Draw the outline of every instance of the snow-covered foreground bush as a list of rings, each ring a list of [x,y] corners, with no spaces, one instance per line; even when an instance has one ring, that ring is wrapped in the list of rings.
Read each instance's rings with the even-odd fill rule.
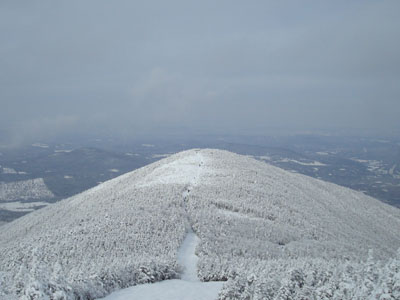
[[[177,261],[177,251],[190,226],[201,239],[195,253],[199,256],[198,275],[203,280],[227,280],[220,299],[321,299],[334,297],[348,299],[359,296],[389,293],[396,295],[399,275],[398,260],[394,259],[400,244],[400,210],[354,191],[297,174],[293,174],[249,158],[218,150],[192,150],[177,154],[148,166],[104,183],[88,191],[30,214],[2,227],[0,234],[0,298],[9,299],[90,299],[103,296],[113,290],[132,285],[179,277],[180,267]],[[374,259],[368,259],[368,249],[373,249]]]
[[[256,300],[267,299],[335,299],[339,300],[346,299],[400,299],[400,250],[396,257],[391,259],[387,262],[375,261],[371,255],[366,261],[360,262],[333,259],[329,260],[323,259],[277,259],[261,262],[239,274],[232,274],[220,294],[219,300],[238,299],[252,299]]]

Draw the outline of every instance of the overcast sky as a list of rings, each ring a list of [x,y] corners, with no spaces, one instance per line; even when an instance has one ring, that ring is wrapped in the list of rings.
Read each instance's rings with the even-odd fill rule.
[[[172,132],[231,133],[262,133],[265,128],[285,127],[296,130],[326,128],[372,128],[388,131],[400,128],[400,1],[203,1],[41,1],[13,1],[1,0],[0,6],[0,131],[18,142],[29,137],[40,138],[74,132],[114,133],[127,133],[131,134]]]

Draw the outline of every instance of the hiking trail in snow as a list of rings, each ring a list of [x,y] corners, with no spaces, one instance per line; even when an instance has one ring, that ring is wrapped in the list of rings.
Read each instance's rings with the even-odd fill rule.
[[[195,249],[199,241],[199,239],[193,231],[189,231],[178,252],[178,261],[184,268],[184,270],[180,280],[176,279],[172,280],[167,280],[150,284],[142,284],[117,291],[102,299],[105,300],[134,300],[138,299],[145,300],[215,300],[218,298],[218,294],[222,287],[223,282],[201,282],[197,276],[197,264],[198,258],[195,254]]]
[[[195,254],[195,249],[199,241],[199,239],[191,230],[187,235],[180,248],[178,254],[178,262],[184,267],[184,271],[182,275],[181,279],[167,280],[150,284],[143,284],[131,287],[114,292],[103,299],[104,300],[134,300],[138,299],[145,300],[215,300],[218,298],[218,294],[222,287],[223,282],[201,282],[197,276],[197,264],[198,258]]]
[[[194,282],[199,281],[197,274],[197,263],[199,259],[195,253],[195,248],[199,242],[199,238],[195,235],[193,231],[189,231],[179,250],[178,255],[178,263],[185,268],[180,279],[182,280]]]
[[[181,279],[167,280],[150,284],[143,284],[116,291],[101,300],[133,300],[137,299],[148,300],[216,300],[220,291],[224,282],[201,282],[197,275],[198,268],[197,263],[199,259],[195,253],[195,250],[200,240],[190,227],[184,240],[179,249],[177,257],[178,262],[183,268]],[[170,181],[181,180],[183,176],[187,184],[182,194],[182,202],[186,211],[186,204],[189,200],[190,191],[197,185],[202,172],[203,161],[203,157],[199,152],[195,155],[190,157],[184,162],[186,166],[183,173],[180,178],[169,178]],[[189,225],[191,222],[187,214]],[[171,168],[176,166],[167,166]]]

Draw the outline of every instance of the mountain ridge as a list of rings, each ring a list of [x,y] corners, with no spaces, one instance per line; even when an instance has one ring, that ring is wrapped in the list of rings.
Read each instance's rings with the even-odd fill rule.
[[[1,297],[56,297],[92,299],[104,296],[111,291],[132,285],[180,277],[180,267],[176,258],[177,250],[191,227],[201,239],[195,253],[199,256],[199,279],[204,280],[227,280],[233,273],[242,272],[248,267],[282,259],[307,260],[346,260],[357,261],[368,258],[368,249],[373,249],[377,259],[385,260],[395,255],[400,245],[400,210],[357,192],[299,174],[294,174],[253,159],[225,151],[212,149],[195,149],[182,152],[113,179],[82,193],[37,211],[3,226],[0,235],[0,279],[2,283]]]

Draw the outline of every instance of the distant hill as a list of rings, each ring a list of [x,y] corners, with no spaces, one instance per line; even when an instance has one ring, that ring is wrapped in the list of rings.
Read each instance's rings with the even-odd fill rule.
[[[177,260],[177,252],[189,229],[193,230],[201,240],[195,252],[199,256],[198,275],[204,281],[226,281],[220,295],[220,299],[364,299],[368,298],[395,299],[400,295],[400,253],[395,254],[400,245],[400,210],[358,192],[306,176],[291,173],[257,160],[225,151],[207,149],[182,152],[103,183],[85,192],[38,210],[1,227],[0,236],[0,299],[90,299],[102,297],[114,290],[137,284],[181,277],[181,269]]]

